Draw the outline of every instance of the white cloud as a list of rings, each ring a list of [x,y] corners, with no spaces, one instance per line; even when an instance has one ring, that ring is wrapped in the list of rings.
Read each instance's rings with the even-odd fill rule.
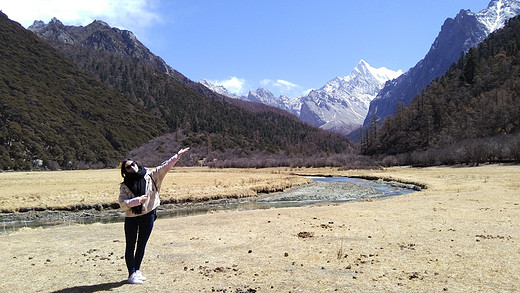
[[[313,90],[315,89],[311,88],[303,91],[303,95],[307,95]]]
[[[134,31],[139,31],[144,28],[149,26],[153,21],[160,21],[158,13],[154,12],[155,0],[97,0],[81,1],[59,0],[21,0],[17,1],[9,0],[0,0],[0,8],[10,19],[20,23],[26,28],[32,24],[35,20],[41,20],[48,23],[54,16],[66,25],[86,25],[95,20],[102,20],[106,22],[111,26]]]
[[[273,81],[269,79],[265,79],[260,82],[262,86],[268,86],[272,84],[273,82]]]
[[[299,86],[295,84],[288,81],[283,80],[279,79],[273,84],[276,86],[290,90],[294,89],[299,88]]]
[[[231,93],[237,95],[241,95],[244,93],[245,89],[246,82],[245,79],[243,79],[235,77],[230,78],[226,80],[216,81],[209,81],[212,83],[216,85],[220,85],[224,87]]]
[[[262,86],[267,86],[279,88],[279,90],[284,91],[291,91],[302,88],[300,86],[291,82],[285,80],[279,79],[278,80],[274,81],[270,79],[265,79],[260,82]]]
[[[274,80],[269,79],[265,79],[260,82],[263,87],[264,87],[272,92],[277,96],[283,94],[290,97],[294,97],[303,95],[309,92],[309,90],[303,90],[302,87],[294,83],[284,80],[280,79]]]

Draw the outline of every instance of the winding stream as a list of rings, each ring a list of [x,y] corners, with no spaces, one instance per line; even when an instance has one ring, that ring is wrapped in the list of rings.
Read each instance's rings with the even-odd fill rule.
[[[236,199],[225,199],[199,203],[173,204],[164,204],[159,207],[157,213],[159,218],[174,217],[182,217],[208,213],[221,210],[247,210],[292,207],[298,207],[317,204],[339,203],[402,195],[414,192],[421,188],[410,184],[405,184],[380,180],[370,180],[347,177],[308,177],[313,179],[314,183],[291,188],[286,191],[262,195],[255,197]],[[98,213],[87,211],[76,213],[67,213],[37,214],[29,220],[14,220],[7,217],[0,217],[0,235],[11,232],[23,227],[46,227],[60,225],[120,222],[124,220],[124,213],[120,210],[111,210]]]

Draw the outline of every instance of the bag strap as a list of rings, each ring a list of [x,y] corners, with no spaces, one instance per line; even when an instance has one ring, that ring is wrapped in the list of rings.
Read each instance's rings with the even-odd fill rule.
[[[158,191],[158,189],[154,180],[152,176],[150,176],[151,179],[154,185],[156,191]]]

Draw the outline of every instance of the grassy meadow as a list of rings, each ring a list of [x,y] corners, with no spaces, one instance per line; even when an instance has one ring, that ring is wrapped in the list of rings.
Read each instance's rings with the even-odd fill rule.
[[[25,172],[8,172],[0,173],[0,185],[3,191],[0,195],[0,210],[7,210],[16,211],[21,208],[32,207],[52,207],[65,208],[73,205],[82,204],[87,205],[117,203],[119,192],[119,185],[122,181],[119,169],[102,169],[100,170],[61,171]],[[201,167],[189,167],[184,168],[175,168],[166,176],[161,189],[161,199],[166,202],[173,202],[196,201],[208,199],[235,198],[254,196],[259,192],[270,192],[283,190],[291,186],[308,183],[310,180],[303,177],[292,175],[290,170],[281,168],[273,169],[212,169]]]

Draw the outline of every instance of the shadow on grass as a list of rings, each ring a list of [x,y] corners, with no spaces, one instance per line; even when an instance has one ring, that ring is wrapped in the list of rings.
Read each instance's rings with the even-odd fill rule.
[[[90,293],[102,291],[108,291],[122,286],[128,283],[125,279],[124,281],[107,283],[94,285],[79,286],[68,288],[63,289],[56,291],[52,292],[55,293],[74,293],[78,292],[83,293]]]

